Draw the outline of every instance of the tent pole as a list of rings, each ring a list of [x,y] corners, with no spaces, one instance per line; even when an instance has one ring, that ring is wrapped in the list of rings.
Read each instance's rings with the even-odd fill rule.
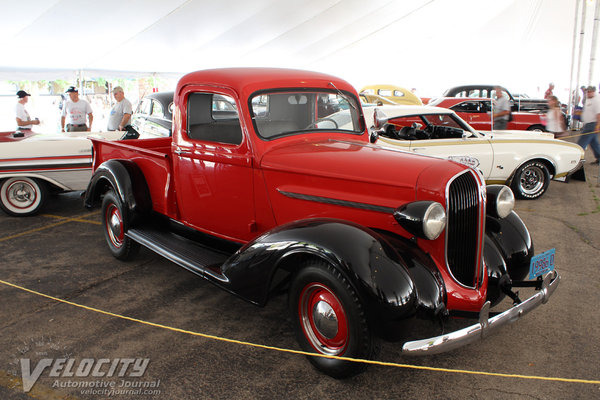
[[[600,17],[600,0],[596,0],[596,6],[594,16],[594,20],[592,38],[591,51],[589,67],[588,85],[593,85],[593,75],[596,53],[596,47],[599,21]]]
[[[577,0],[575,6],[575,18],[573,30],[572,52],[571,57],[571,67],[569,87],[569,91],[568,110],[570,116],[569,120],[572,122],[573,121],[574,109],[578,104],[574,104],[579,95],[579,88],[575,86],[575,91],[573,91],[573,82],[574,76],[576,47],[579,11],[581,0]]]
[[[581,62],[583,53],[584,37],[585,32],[586,13],[587,1],[585,0],[583,2],[582,12],[581,27],[580,33],[579,52],[577,64],[577,70],[576,87],[579,91],[580,82]]]

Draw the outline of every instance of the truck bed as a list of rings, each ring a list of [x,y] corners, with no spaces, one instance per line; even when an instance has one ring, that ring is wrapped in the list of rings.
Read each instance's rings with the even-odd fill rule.
[[[101,163],[112,159],[133,161],[141,170],[147,183],[152,201],[152,207],[154,211],[169,216],[174,212],[174,207],[169,207],[169,204],[174,205],[174,193],[170,184],[172,165],[170,154],[172,140],[171,136],[152,139],[136,139],[113,141],[108,141],[100,139],[91,139],[94,145],[94,171]]]

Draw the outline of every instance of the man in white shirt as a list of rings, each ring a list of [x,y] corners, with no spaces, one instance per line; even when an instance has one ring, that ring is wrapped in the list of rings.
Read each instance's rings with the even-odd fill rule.
[[[584,150],[591,144],[592,150],[596,159],[596,160],[590,164],[598,164],[600,159],[600,145],[597,134],[600,130],[600,98],[596,94],[596,88],[593,86],[588,86],[586,92],[586,96],[584,100],[584,105],[581,119],[584,125],[578,143]]]
[[[511,107],[510,102],[508,96],[503,95],[503,91],[500,87],[496,87],[495,91],[497,98],[494,102],[493,119],[493,130],[506,130],[508,124],[511,111]]]
[[[125,126],[129,125],[132,112],[132,106],[129,100],[125,98],[123,89],[119,85],[113,89],[113,93],[114,97],[117,102],[113,107],[110,112],[107,127],[107,131],[113,131],[117,130],[122,131],[125,129]]]
[[[79,98],[78,91],[73,85],[67,91],[70,98],[63,106],[61,118],[61,127],[62,131],[72,132],[75,131],[91,131],[93,119],[92,109],[89,103],[85,100]],[[86,124],[86,115],[89,122],[89,128]]]
[[[18,130],[31,130],[33,125],[39,125],[40,123],[39,119],[31,120],[29,113],[25,110],[25,105],[28,101],[30,94],[20,89],[16,94],[19,99],[15,107],[17,127]]]

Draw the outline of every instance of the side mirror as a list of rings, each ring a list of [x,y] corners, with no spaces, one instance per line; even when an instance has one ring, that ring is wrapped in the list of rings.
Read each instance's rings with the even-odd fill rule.
[[[374,127],[378,129],[382,128],[387,121],[387,116],[380,109],[376,108],[375,107],[373,114],[374,123]]]
[[[370,128],[369,139],[370,143],[374,143],[378,140],[379,134],[379,130],[371,129]]]

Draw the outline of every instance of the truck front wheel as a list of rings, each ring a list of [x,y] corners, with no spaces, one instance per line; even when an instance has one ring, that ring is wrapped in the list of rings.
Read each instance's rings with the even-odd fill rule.
[[[301,347],[305,351],[330,356],[341,356],[360,359],[371,359],[376,356],[378,344],[369,329],[363,307],[355,291],[341,273],[325,262],[319,261],[310,261],[297,272],[290,289],[289,304],[293,319],[297,338]],[[367,367],[365,363],[355,362],[310,355],[309,360],[317,369],[335,378],[346,378],[361,372]]]
[[[126,212],[120,199],[113,190],[109,190],[104,196],[102,204],[102,211],[104,234],[109,248],[114,257],[121,260],[128,260],[133,258],[139,250],[139,244],[125,235],[128,227],[128,221]]]

